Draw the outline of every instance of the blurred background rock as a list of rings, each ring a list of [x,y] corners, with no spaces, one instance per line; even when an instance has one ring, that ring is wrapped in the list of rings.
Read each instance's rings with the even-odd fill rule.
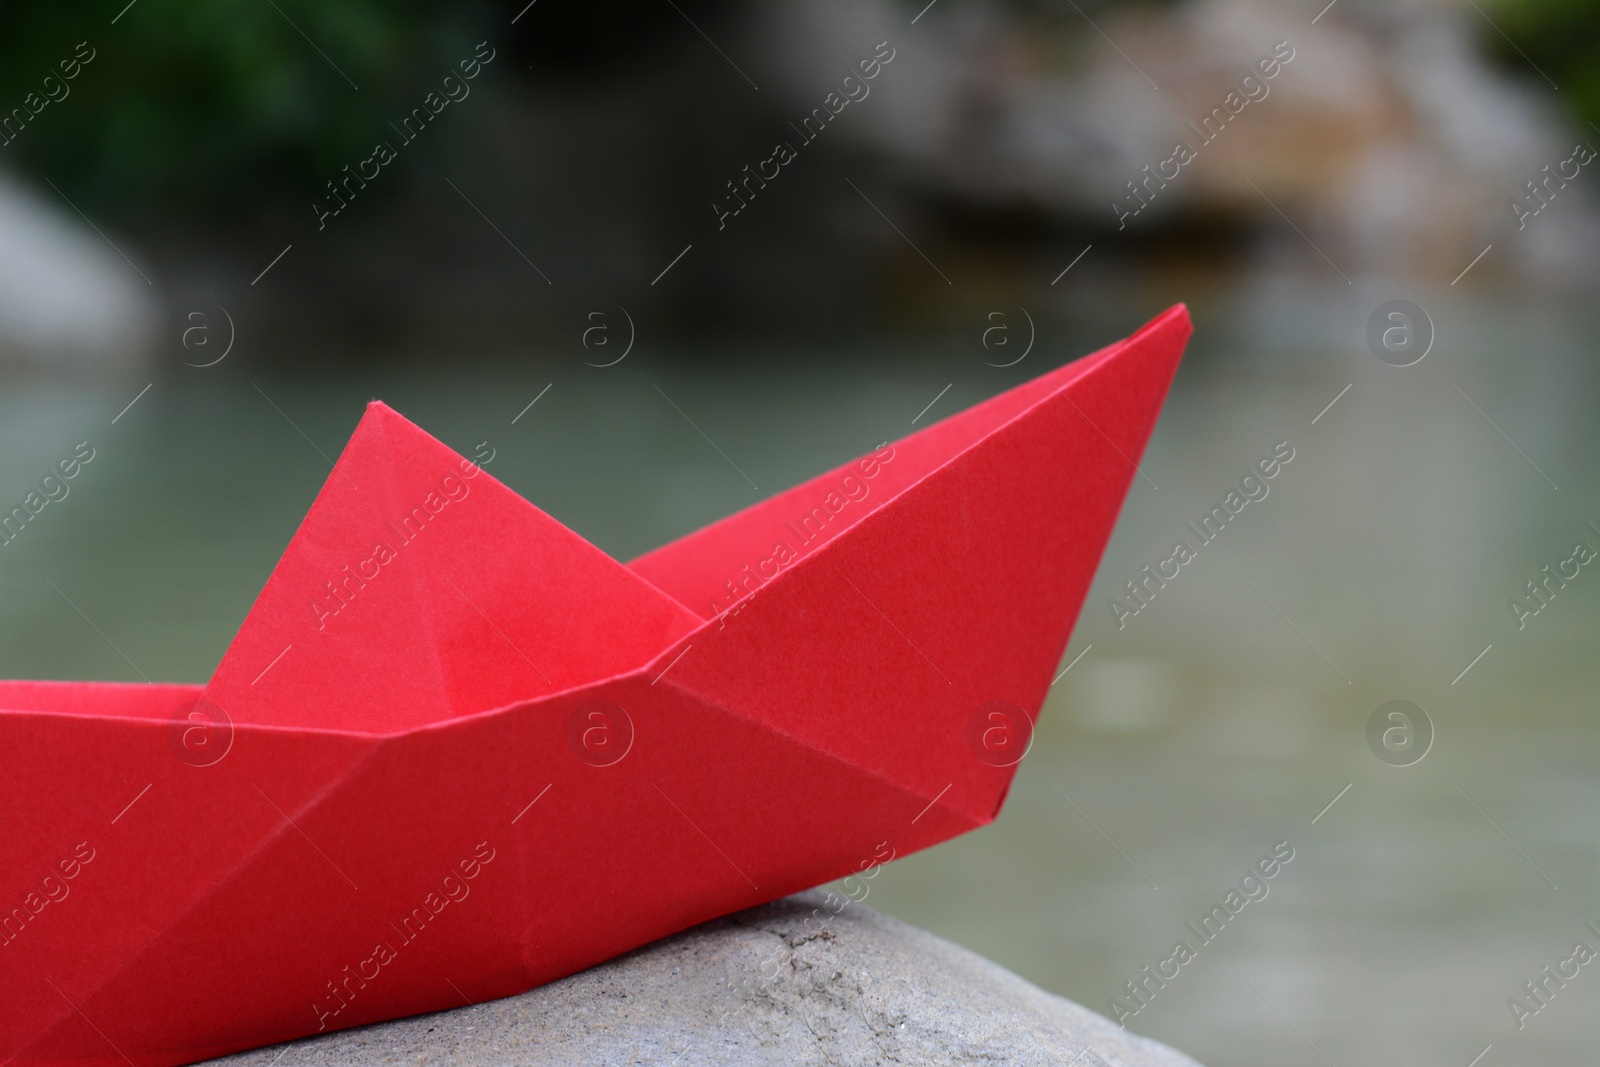
[[[786,334],[838,338],[940,331],[1002,294],[1043,299],[1050,279],[1088,243],[1099,247],[1091,280],[1050,294],[1050,317],[1080,317],[1179,277],[1189,298],[1284,283],[1303,263],[1306,238],[1348,277],[1451,279],[1489,242],[1501,248],[1473,271],[1470,284],[1591,291],[1599,236],[1591,181],[1561,191],[1563,223],[1516,230],[1510,199],[1595,131],[1600,114],[1600,10],[1582,0],[1339,0],[1311,26],[1305,5],[1255,0],[986,0],[857,0],[702,0],[677,10],[664,0],[443,2],[205,0],[117,3],[0,5],[0,105],[17,108],[82,40],[95,52],[63,98],[7,128],[0,186],[0,349],[6,359],[73,366],[148,357],[191,307],[225,304],[266,360],[569,341],[577,300],[620,302],[662,334],[690,342],[747,337],[781,321]],[[898,57],[751,208],[718,233],[713,205],[746,164],[754,166],[882,39]],[[451,108],[319,233],[311,204],[340,176],[486,38],[498,56]],[[1122,231],[1114,202],[1191,130],[1280,39],[1297,53],[1256,103]],[[847,177],[958,285],[949,286],[846,185]],[[650,280],[691,241],[696,268]],[[249,281],[291,242],[289,268]]]

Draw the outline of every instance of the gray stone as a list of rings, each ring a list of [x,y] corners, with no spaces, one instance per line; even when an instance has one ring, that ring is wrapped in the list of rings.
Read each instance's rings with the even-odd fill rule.
[[[31,187],[0,170],[0,363],[34,364],[95,372],[141,366],[150,356],[160,310],[159,300],[146,274],[122,253],[132,244],[115,245],[57,196]]]
[[[854,902],[832,916],[815,890],[708,923],[520,996],[323,1036],[211,1062],[246,1067],[398,1063],[649,1065],[665,1067],[855,1064],[1048,1064],[1054,1067],[1198,1067],[1195,1061],[1156,1042],[1125,1032],[1103,1017],[1036,987],[983,957]]]

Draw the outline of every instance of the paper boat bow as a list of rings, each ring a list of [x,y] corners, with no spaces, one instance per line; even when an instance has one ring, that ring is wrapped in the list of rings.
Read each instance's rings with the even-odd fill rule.
[[[372,404],[208,685],[0,683],[5,860],[0,879],[0,1063],[175,1065],[280,1040],[518,993],[714,917],[854,873],[986,823],[997,815],[1191,328],[1181,306],[1119,342],[622,566],[382,404]]]

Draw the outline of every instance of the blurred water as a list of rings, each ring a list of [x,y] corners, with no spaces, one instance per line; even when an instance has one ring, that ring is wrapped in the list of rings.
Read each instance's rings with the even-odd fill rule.
[[[1505,1003],[1546,964],[1555,964],[1599,917],[1594,645],[1600,614],[1600,577],[1586,569],[1520,632],[1506,601],[1581,538],[1600,548],[1595,422],[1597,319],[1589,309],[1500,306],[1439,293],[1426,297],[1439,340],[1423,362],[1402,370],[1379,363],[1361,341],[1367,313],[1388,294],[1310,301],[1289,285],[1197,312],[1198,334],[1121,520],[1006,811],[993,826],[891,865],[873,883],[869,902],[976,949],[1045,987],[1102,1011],[1280,840],[1292,843],[1296,858],[1129,1023],[1212,1064],[1468,1063],[1492,1043],[1483,1063],[1592,1064],[1600,980],[1588,966],[1519,1032]],[[644,346],[615,368],[584,367],[579,352],[266,375],[244,354],[202,372],[173,364],[154,378],[77,386],[13,379],[0,397],[0,503],[16,503],[81,440],[95,456],[0,555],[0,676],[204,681],[370,398],[378,395],[463,453],[487,440],[492,473],[618,558],[627,558],[913,428],[910,421],[949,384],[920,426],[1128,332],[1132,315],[1103,331],[1042,326],[1038,349],[1013,369],[986,367],[975,324],[968,348],[729,351],[692,363]],[[1106,601],[1282,441],[1296,450],[1264,499],[1249,506],[1122,630]],[[1421,704],[1438,732],[1428,756],[1412,767],[1389,767],[1368,750],[1364,729],[1374,707],[1395,697]],[[699,431],[762,487],[754,491]]]

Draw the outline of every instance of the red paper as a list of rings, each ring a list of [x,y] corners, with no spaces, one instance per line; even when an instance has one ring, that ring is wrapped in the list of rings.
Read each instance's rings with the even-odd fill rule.
[[[622,566],[381,403],[373,403],[207,686],[0,682],[6,858],[0,874],[0,1064],[178,1064],[305,1035],[512,995],[717,916],[854,873],[989,822],[998,812],[1191,329],[1179,306],[1132,336]]]

